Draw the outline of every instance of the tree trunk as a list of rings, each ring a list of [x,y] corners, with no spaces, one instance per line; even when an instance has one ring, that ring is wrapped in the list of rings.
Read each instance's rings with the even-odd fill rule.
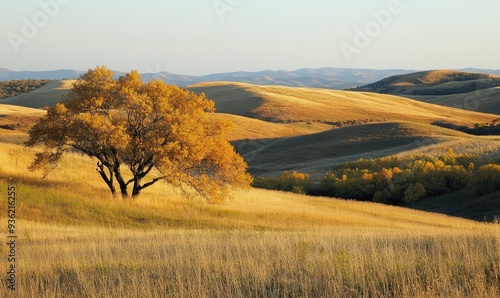
[[[97,170],[99,174],[100,174],[102,178],[108,186],[113,196],[115,196],[116,192],[116,189],[114,185],[114,179],[113,172],[108,166],[109,174],[109,178],[106,174],[103,163],[99,162],[97,162],[97,166],[98,166]]]
[[[134,178],[134,183],[133,188],[132,197],[135,198],[139,195],[142,189],[141,185],[140,184],[141,179],[137,177]]]
[[[123,198],[125,199],[129,197],[128,194],[127,188],[127,184],[123,178],[121,174],[119,166],[115,167],[114,171],[116,178],[117,181],[119,185],[122,197]]]

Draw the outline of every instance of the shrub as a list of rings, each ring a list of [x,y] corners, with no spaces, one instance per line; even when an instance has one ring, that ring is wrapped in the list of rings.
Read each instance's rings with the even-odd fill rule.
[[[290,172],[287,171],[282,173],[279,177],[275,178],[272,177],[270,178],[259,177],[254,179],[253,186],[258,188],[271,189],[277,190],[295,192],[293,193],[307,194],[311,188],[313,184],[308,174],[298,172],[294,171]]]
[[[500,189],[500,165],[496,164],[488,164],[480,167],[477,171],[472,183],[473,183],[473,189],[476,194],[484,194],[492,192]]]
[[[414,184],[410,184],[406,190],[404,195],[403,200],[406,203],[411,203],[416,202],[422,199],[427,195],[426,190],[424,186],[420,183],[416,183]]]
[[[30,92],[46,84],[50,80],[12,80],[8,81],[0,81],[0,99],[16,96]]]
[[[322,178],[319,186],[313,189],[313,185],[308,175],[296,172],[285,172],[278,178],[256,179],[254,185],[258,187],[318,195],[393,204],[406,204],[419,201],[425,198],[440,195],[470,187],[478,194],[488,193],[500,189],[500,164],[490,164],[484,165],[485,161],[475,154],[455,154],[450,148],[445,155],[434,157],[427,154],[414,155],[402,158],[396,156],[368,160],[362,159],[348,163],[326,173]],[[482,164],[478,170],[474,169]],[[490,159],[490,163],[496,160]]]

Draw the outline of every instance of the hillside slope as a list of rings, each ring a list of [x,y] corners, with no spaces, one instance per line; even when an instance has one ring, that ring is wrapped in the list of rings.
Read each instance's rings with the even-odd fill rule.
[[[421,297],[423,292],[427,297],[500,297],[498,289],[498,225],[484,223],[432,213],[366,202],[312,197],[282,192],[255,190],[234,192],[234,199],[221,204],[206,204],[198,200],[183,198],[169,187],[159,183],[147,189],[135,200],[112,199],[96,171],[94,161],[76,154],[69,154],[48,178],[40,179],[41,173],[26,172],[26,168],[36,150],[1,144],[0,151],[0,188],[5,190],[14,185],[18,199],[16,205],[16,242],[18,250],[16,267],[15,297],[320,297]],[[0,200],[0,208],[7,211],[8,199]],[[5,282],[0,284],[0,292],[11,292]],[[0,220],[7,222],[5,211]]]
[[[37,89],[32,92],[25,94],[0,100],[0,104],[6,104],[15,105],[34,108],[39,108],[47,106],[54,106],[58,102],[62,100],[62,96],[66,94],[71,89],[72,85],[75,81],[73,80],[64,80],[60,81],[53,81],[48,83]]]
[[[453,148],[457,152],[484,154],[490,154],[494,152],[500,152],[500,140],[472,136],[452,130],[425,124],[419,124],[404,122],[390,122],[386,123],[377,123],[345,127],[308,135],[277,139],[248,140],[235,142],[235,146],[248,162],[250,172],[256,176],[276,176],[285,171],[299,171],[321,176],[333,167],[362,158],[366,159],[382,157],[393,155],[405,155],[423,152],[429,152],[437,154],[443,153],[449,148]]]
[[[490,113],[500,115],[500,76],[486,74],[455,71],[435,70],[394,76],[360,87],[351,90],[357,91],[374,92],[376,93],[397,95],[428,103],[485,113]]]
[[[357,121],[409,121],[423,123],[430,123],[441,121],[469,126],[475,123],[491,121],[498,117],[494,115],[467,111],[425,103],[396,96],[371,93],[307,88],[295,88],[276,86],[259,86],[239,83],[225,82],[205,83],[186,87],[197,93],[205,93],[207,97],[215,101],[218,112],[233,114],[274,122],[314,121],[324,123],[334,124],[338,122]]]
[[[413,99],[429,103],[452,107],[457,107],[462,109],[486,113],[491,113],[500,115],[500,87],[496,87],[459,94],[445,95],[429,95],[425,96],[407,95],[407,97]]]
[[[430,71],[420,72],[415,73],[392,76],[376,82],[360,87],[352,89],[356,91],[363,91],[387,94],[408,95],[447,95],[464,93],[500,86],[500,76],[485,74],[464,72],[448,70],[434,70]]]
[[[298,122],[288,123],[274,123],[261,120],[230,114],[220,113],[216,113],[209,116],[230,120],[230,121],[234,123],[235,129],[229,138],[232,141],[236,141],[258,139],[272,139],[293,136],[305,135],[325,131],[331,129],[331,125],[319,123]]]

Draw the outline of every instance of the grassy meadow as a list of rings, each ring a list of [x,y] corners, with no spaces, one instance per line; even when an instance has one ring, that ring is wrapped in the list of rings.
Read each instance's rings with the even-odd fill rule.
[[[165,185],[155,185],[136,200],[113,199],[95,171],[94,161],[76,154],[66,157],[59,168],[44,180],[40,179],[41,173],[29,173],[26,169],[35,151],[12,143],[0,146],[0,188],[5,190],[0,206],[2,211],[7,209],[6,185],[15,185],[17,189],[17,269],[17,290],[10,293],[4,281],[0,286],[1,297],[450,297],[500,297],[500,226],[407,209],[371,203],[321,198],[261,190],[235,191],[233,199],[221,204],[207,204],[196,198],[187,199]],[[0,254],[6,256],[7,246],[0,247]],[[7,268],[7,261],[2,257],[0,267]],[[6,213],[2,212],[0,221],[6,223]]]
[[[41,179],[42,173],[27,171],[37,149],[22,147],[27,130],[45,111],[0,105],[0,194],[0,224],[5,243],[7,233],[8,185],[16,186],[17,286],[15,291],[7,290],[8,245],[0,245],[0,270],[4,271],[0,291],[0,297],[500,297],[500,224],[479,222],[444,215],[373,203],[334,199],[255,189],[247,191],[235,190],[232,199],[220,204],[209,204],[197,197],[186,198],[167,185],[158,183],[146,189],[137,200],[114,199],[96,171],[96,161],[77,154],[69,154],[47,178]],[[313,171],[363,157],[412,154],[422,152],[437,154],[451,147],[458,153],[497,154],[500,144],[497,137],[476,137],[429,125],[440,118],[459,125],[493,120],[499,116],[470,112],[418,102],[395,96],[355,92],[269,86],[256,86],[238,83],[207,83],[189,87],[197,92],[204,92],[216,102],[218,113],[213,117],[227,117],[236,123],[236,130],[231,138],[255,171],[262,167],[267,173],[293,169]],[[35,107],[51,105],[70,89],[70,80],[47,85],[34,92],[10,99],[11,103]],[[346,127],[330,130],[337,123],[349,123]],[[446,205],[453,204],[453,198],[447,198]]]

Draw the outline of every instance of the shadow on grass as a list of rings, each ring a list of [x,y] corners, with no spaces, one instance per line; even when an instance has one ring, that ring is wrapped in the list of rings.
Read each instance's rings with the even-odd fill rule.
[[[500,190],[486,195],[476,196],[469,191],[465,189],[438,197],[428,198],[416,203],[406,206],[413,209],[414,209],[438,213],[479,221],[484,221],[493,222],[500,214]]]

